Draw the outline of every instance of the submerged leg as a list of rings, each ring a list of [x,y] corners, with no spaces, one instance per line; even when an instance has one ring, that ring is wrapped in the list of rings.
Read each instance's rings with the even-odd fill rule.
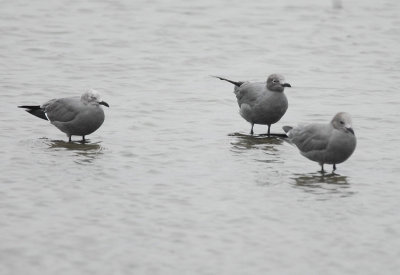
[[[250,134],[253,135],[254,134],[253,127],[254,127],[254,123],[250,124],[252,125],[251,128]]]
[[[333,164],[333,171],[337,170],[336,169],[336,164]]]
[[[268,133],[267,134],[269,138],[270,135],[270,129],[271,125],[269,123],[268,125]]]

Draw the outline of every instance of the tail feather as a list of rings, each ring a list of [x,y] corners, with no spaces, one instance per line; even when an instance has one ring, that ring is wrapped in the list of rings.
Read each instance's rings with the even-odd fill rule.
[[[292,131],[293,127],[289,126],[284,126],[282,127],[286,134],[288,134],[291,129]]]
[[[41,105],[21,105],[23,106],[18,106],[18,108],[25,108],[27,112],[42,119],[47,120],[48,120],[43,109],[39,106]]]
[[[241,81],[237,81],[239,82],[234,81],[224,78],[217,76],[211,76],[217,78],[221,80],[229,82],[233,84],[238,87],[239,87],[245,82]]]

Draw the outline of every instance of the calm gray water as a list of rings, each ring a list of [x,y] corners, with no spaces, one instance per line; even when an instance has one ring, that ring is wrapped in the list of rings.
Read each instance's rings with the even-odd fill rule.
[[[400,228],[399,139],[400,4],[398,0],[366,1],[362,0],[344,1],[341,9],[334,8],[331,1],[260,1],[204,0],[191,3],[183,0],[160,1],[16,1],[1,1],[0,18],[0,88],[1,98],[0,121],[0,274],[398,274],[400,267]],[[273,133],[282,133],[281,126],[308,122],[328,122],[336,112],[345,111],[352,114],[358,145],[352,157],[339,166],[336,174],[321,175],[317,164],[302,157],[295,148],[281,139],[262,136],[268,128],[256,124],[254,137],[248,136],[250,125],[240,117],[231,85],[208,76],[219,75],[238,80],[265,80],[270,73],[281,73],[294,88],[286,89],[290,107],[281,121],[271,127]],[[89,137],[89,144],[68,144],[66,136],[53,126],[15,107],[21,104],[40,104],[52,98],[77,95],[89,87],[96,88],[110,105],[103,126]]]

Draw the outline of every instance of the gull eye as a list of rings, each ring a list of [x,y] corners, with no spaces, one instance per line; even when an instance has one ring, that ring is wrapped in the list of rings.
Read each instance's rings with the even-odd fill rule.
[[[271,82],[276,83],[278,83],[278,81],[279,80],[275,79]]]
[[[344,122],[342,121],[340,121],[340,124],[344,125]]]

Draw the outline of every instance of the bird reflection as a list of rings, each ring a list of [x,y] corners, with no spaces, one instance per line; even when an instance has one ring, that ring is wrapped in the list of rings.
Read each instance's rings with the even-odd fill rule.
[[[231,151],[237,154],[246,154],[250,153],[255,161],[267,163],[273,163],[280,162],[281,160],[278,147],[283,143],[283,139],[279,137],[273,136],[268,137],[267,135],[255,135],[257,136],[246,135],[239,133],[235,133],[230,135],[235,138],[231,142]],[[257,151],[262,153],[260,156]]]
[[[355,192],[349,190],[351,186],[350,185],[347,177],[334,173],[328,174],[324,174],[317,172],[319,173],[299,174],[294,174],[294,177],[292,177],[295,183],[294,187],[302,189],[306,192],[310,193],[319,194],[337,194],[343,197],[347,197],[353,195]],[[321,199],[326,199],[325,197],[321,197]]]
[[[266,135],[247,135],[239,133],[234,133],[229,135],[230,136],[235,137],[234,141],[230,143],[232,144],[232,150],[237,151],[255,148],[259,148],[262,147],[262,149],[269,150],[277,150],[274,148],[278,145],[280,145],[283,143],[283,139],[279,136],[274,136],[272,133],[270,137]]]
[[[67,151],[72,153],[78,157],[74,162],[81,163],[90,163],[103,154],[103,147],[98,143],[91,143],[89,139],[84,142],[66,142],[62,140],[48,140],[47,143],[49,149],[58,151],[62,150]]]

